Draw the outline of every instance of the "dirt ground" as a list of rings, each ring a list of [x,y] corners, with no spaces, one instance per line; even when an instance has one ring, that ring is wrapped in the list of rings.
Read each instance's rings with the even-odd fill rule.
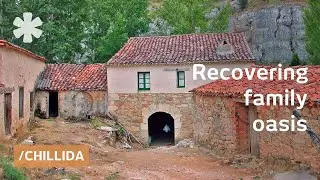
[[[27,174],[30,179],[62,179],[64,178],[73,180],[76,179],[105,179],[109,180],[124,179],[140,180],[149,179],[155,180],[160,179],[217,179],[221,180],[242,179],[260,179],[261,173],[259,170],[251,168],[240,168],[233,167],[224,160],[214,155],[208,150],[199,147],[191,148],[159,147],[144,149],[137,144],[133,145],[133,149],[121,149],[109,146],[105,139],[105,132],[94,129],[90,123],[70,123],[58,119],[54,120],[40,120],[37,127],[29,133],[34,139],[35,144],[88,144],[91,146],[90,163],[90,167],[76,168],[66,168],[63,170],[59,169],[55,170],[51,169],[26,169]]]
[[[33,137],[36,144],[88,144],[91,146],[90,163],[90,167],[76,168],[65,168],[65,176],[58,170],[54,172],[42,169],[27,169],[28,175],[33,179],[59,179],[63,178],[76,179],[143,179],[218,179],[256,179],[260,176],[260,172],[253,169],[235,168],[225,164],[222,159],[216,158],[207,150],[198,147],[192,148],[156,147],[145,149],[136,144],[129,150],[112,147],[108,145],[104,138],[104,132],[92,128],[90,123],[69,123],[58,119],[56,120],[41,120],[37,128],[32,131],[30,135]]]

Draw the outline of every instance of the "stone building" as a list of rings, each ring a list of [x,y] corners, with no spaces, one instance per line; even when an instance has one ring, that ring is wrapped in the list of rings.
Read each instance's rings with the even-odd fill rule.
[[[38,76],[45,66],[45,58],[39,56],[31,52],[0,39],[0,136],[8,136],[13,135],[21,130],[28,121],[30,117],[30,110],[32,106],[33,102],[33,94],[36,80]]]
[[[40,75],[36,87],[36,113],[44,118],[55,117],[70,118],[68,117],[84,118],[91,115],[96,116],[104,116],[107,108],[106,100],[107,96],[107,72],[105,64],[92,64],[88,65],[66,64],[48,64],[44,71]]]
[[[293,131],[279,132],[269,132],[264,129],[261,133],[253,130],[253,121],[257,119],[263,120],[266,126],[266,121],[272,119],[279,121],[285,119],[291,120],[294,107],[289,106],[255,106],[253,105],[245,106],[243,95],[248,88],[253,89],[253,92],[265,95],[271,93],[280,94],[284,94],[285,89],[293,89],[300,94],[308,94],[307,103],[301,111],[302,118],[306,120],[308,125],[318,134],[320,134],[320,103],[319,105],[320,95],[319,89],[320,81],[320,66],[308,66],[308,83],[304,84],[299,84],[295,81],[291,80],[281,81],[274,80],[262,81],[255,77],[251,82],[245,78],[240,81],[232,80],[223,81],[219,80],[192,90],[195,95],[195,103],[197,116],[194,120],[194,138],[199,143],[210,147],[225,155],[242,154],[253,154],[262,158],[273,157],[283,158],[311,165],[316,171],[320,172],[320,155],[315,146],[306,132]],[[201,132],[196,130],[201,128]]]
[[[131,38],[124,46],[108,63],[108,111],[117,116],[120,122],[144,142],[155,143],[165,143],[172,144],[184,138],[190,138],[193,134],[193,122],[194,120],[192,95],[189,91],[194,88],[210,82],[212,80],[193,80],[193,64],[202,64],[206,66],[206,74],[208,69],[213,67],[219,69],[227,67],[230,68],[241,68],[248,67],[254,62],[254,58],[242,33],[225,33],[223,34],[194,34],[170,36],[140,37]]]

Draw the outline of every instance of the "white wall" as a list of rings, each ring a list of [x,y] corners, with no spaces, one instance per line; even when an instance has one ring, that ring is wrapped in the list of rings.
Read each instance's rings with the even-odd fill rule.
[[[213,81],[208,79],[205,81],[200,79],[196,81],[193,80],[193,65],[163,65],[161,66],[146,66],[124,67],[126,66],[118,67],[108,67],[108,93],[157,93],[186,93],[195,88]],[[139,72],[150,72],[151,83],[151,87],[149,91],[138,91],[138,82],[137,73]],[[252,63],[235,63],[231,64],[205,64],[207,70],[210,68],[215,68],[219,69],[224,68],[242,68],[249,67]],[[177,74],[176,69],[181,70],[185,70],[186,82],[186,88],[177,88]]]

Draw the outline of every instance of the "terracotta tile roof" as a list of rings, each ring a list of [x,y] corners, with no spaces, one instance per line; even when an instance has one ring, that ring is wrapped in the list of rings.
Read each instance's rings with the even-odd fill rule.
[[[37,55],[32,52],[18,46],[8,42],[4,40],[0,40],[0,47],[5,47],[16,51],[24,54],[36,59],[41,61],[44,62],[47,60],[44,57]]]
[[[178,64],[201,63],[223,62],[254,61],[255,59],[250,49],[243,33],[223,33],[221,34],[192,34],[169,36],[138,37],[130,38],[123,48],[110,59],[108,65],[128,65],[163,64]],[[216,51],[217,47],[224,41],[226,41],[233,46],[234,53],[225,55],[218,55]]]
[[[293,69],[304,67],[308,67],[308,75],[307,73],[308,81],[306,84],[300,84],[295,81],[297,80],[265,80],[267,81],[259,80],[255,75],[252,81],[247,80],[245,74],[242,80],[237,81],[232,79],[228,80],[218,80],[208,84],[199,87],[190,91],[197,94],[217,96],[225,96],[237,98],[241,98],[247,89],[252,89],[254,93],[264,94],[265,95],[271,93],[280,94],[284,94],[286,89],[294,89],[296,93],[301,94],[308,94],[308,102],[314,102],[320,100],[320,66],[297,66],[291,68],[295,68]],[[262,67],[268,69],[272,68],[269,66],[255,66],[256,69]],[[276,73],[274,73],[274,77],[278,77]]]
[[[104,64],[77,65],[75,64],[48,64],[44,71],[40,75],[37,82],[37,89],[40,90],[107,90],[107,72],[106,65]]]

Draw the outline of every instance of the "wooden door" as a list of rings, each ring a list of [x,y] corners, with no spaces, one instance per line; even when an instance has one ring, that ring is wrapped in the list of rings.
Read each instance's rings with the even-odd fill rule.
[[[250,146],[250,153],[258,157],[260,156],[260,143],[259,145],[260,140],[259,136],[259,132],[256,132],[253,128],[253,123],[257,118],[257,113],[256,106],[252,105],[250,105],[249,108],[249,113],[250,131],[250,136],[249,140]]]
[[[11,93],[7,93],[6,95],[5,93],[4,100],[4,119],[5,129],[5,133],[6,135],[10,135],[11,133],[12,117],[12,95]]]

